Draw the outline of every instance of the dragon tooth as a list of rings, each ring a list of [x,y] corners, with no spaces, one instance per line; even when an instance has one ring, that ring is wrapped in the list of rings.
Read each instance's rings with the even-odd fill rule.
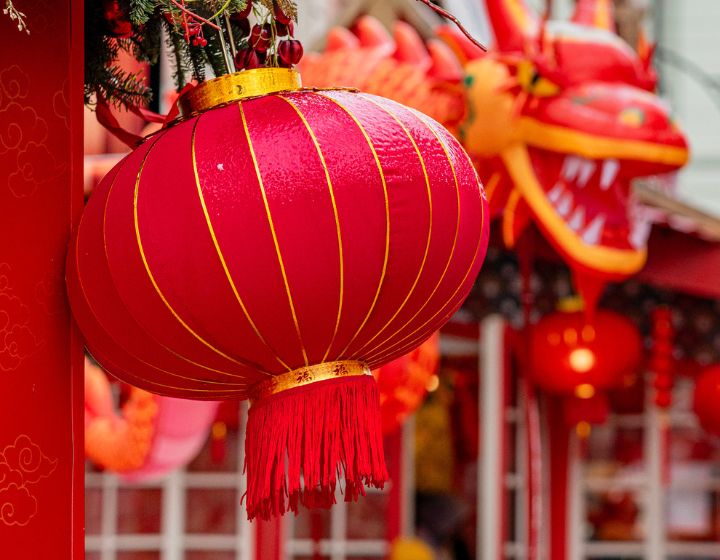
[[[636,249],[641,249],[646,245],[651,229],[652,225],[649,220],[641,218],[636,221],[633,225],[629,240],[630,244]]]
[[[563,217],[567,217],[572,207],[573,198],[571,193],[566,192],[559,201],[557,205],[557,210],[559,214]]]
[[[600,241],[605,222],[605,217],[603,214],[599,214],[591,221],[582,234],[582,238],[585,243],[591,245],[597,245]]]
[[[614,159],[607,159],[604,163],[602,168],[600,182],[600,186],[603,191],[608,190],[615,180],[620,167],[618,160]]]
[[[585,186],[594,173],[596,168],[595,162],[590,160],[582,160],[579,170],[579,174],[577,182],[580,188],[586,187]]]
[[[554,204],[559,200],[564,190],[564,188],[562,184],[558,182],[547,194],[549,200]]]
[[[568,221],[568,224],[571,229],[577,232],[582,228],[585,222],[585,216],[584,207],[578,206]]]
[[[562,174],[563,172],[563,178],[569,182],[574,181],[577,175],[581,165],[582,161],[581,159],[575,156],[569,156],[565,158]]]

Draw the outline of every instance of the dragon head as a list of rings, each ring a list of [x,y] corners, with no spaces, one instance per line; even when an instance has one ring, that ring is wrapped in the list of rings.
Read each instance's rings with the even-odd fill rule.
[[[631,195],[631,184],[634,179],[674,172],[688,161],[688,147],[684,135],[671,118],[667,105],[654,93],[656,77],[650,65],[652,49],[645,45],[636,52],[615,34],[610,0],[579,0],[573,22],[543,22],[534,17],[521,0],[485,0],[497,44],[490,53],[465,63],[466,114],[458,129],[461,140],[476,161],[494,211],[503,214],[503,236],[511,245],[531,218],[576,270],[589,271],[607,278],[620,278],[637,272],[646,261],[646,243],[651,224],[637,211]],[[468,58],[455,35],[445,29],[445,37],[461,58]]]

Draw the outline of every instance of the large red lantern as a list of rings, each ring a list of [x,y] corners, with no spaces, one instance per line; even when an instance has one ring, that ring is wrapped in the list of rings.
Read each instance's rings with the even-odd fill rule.
[[[581,399],[592,399],[597,391],[621,386],[628,378],[637,374],[642,362],[642,340],[637,328],[630,320],[615,312],[601,309],[595,312],[590,322],[583,311],[558,311],[543,317],[532,330],[531,336],[529,376],[539,387],[552,393],[563,395],[572,395]]]
[[[388,434],[398,429],[407,418],[419,408],[428,392],[428,388],[437,372],[439,364],[439,333],[435,333],[431,338],[409,353],[381,367],[373,372],[379,388],[380,398],[381,421],[383,433]]]
[[[268,517],[304,506],[328,506],[333,503],[338,475],[345,476],[345,499],[356,499],[366,484],[381,486],[387,477],[382,451],[377,388],[370,371],[408,352],[436,331],[459,307],[473,283],[486,251],[488,230],[486,203],[477,176],[465,152],[446,130],[427,117],[388,100],[347,90],[300,90],[299,75],[288,69],[266,68],[225,76],[203,83],[180,98],[184,119],[150,138],[110,172],[90,199],[68,258],[68,291],[89,350],[107,371],[139,387],[165,395],[199,399],[251,398],[246,444],[249,517]]]
[[[716,436],[720,436],[720,389],[720,365],[716,365],[707,368],[698,376],[694,391],[693,408],[703,429],[710,434]]]

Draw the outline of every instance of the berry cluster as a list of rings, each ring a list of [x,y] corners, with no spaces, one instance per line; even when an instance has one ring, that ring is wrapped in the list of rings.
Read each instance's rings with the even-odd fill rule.
[[[273,11],[262,16],[263,12],[259,10],[253,10],[253,0],[249,0],[245,9],[232,15],[231,20],[240,30],[246,40],[235,56],[235,63],[237,70],[250,69],[268,66],[290,67],[299,62],[303,54],[302,44],[294,38],[294,24],[291,17],[285,13],[277,1],[273,1]],[[251,26],[250,18],[253,13],[258,22]]]

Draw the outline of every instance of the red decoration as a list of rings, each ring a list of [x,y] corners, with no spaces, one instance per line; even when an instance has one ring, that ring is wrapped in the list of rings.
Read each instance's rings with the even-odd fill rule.
[[[544,316],[532,330],[531,337],[530,362],[532,366],[528,372],[535,383],[543,389],[556,394],[573,395],[582,399],[591,399],[597,391],[621,386],[626,376],[634,375],[640,366],[642,357],[642,341],[638,330],[631,321],[616,313],[601,309],[596,312],[591,322],[587,322],[583,311],[566,312],[560,311]]]
[[[125,12],[120,6],[119,0],[103,0],[104,17],[111,35],[120,38],[129,38],[133,33],[132,25]]]
[[[218,407],[216,402],[197,402],[154,395],[132,386],[120,414],[115,410],[110,384],[103,371],[86,359],[85,368],[85,444],[86,456],[97,465],[120,474],[127,480],[137,481],[154,479],[182,466],[194,458],[207,438]]]
[[[439,361],[439,335],[436,333],[412,352],[385,365],[373,372],[377,382],[380,393],[380,402],[383,433],[388,434],[400,427],[407,417],[415,411],[422,403],[427,393],[429,385],[437,372]]]
[[[673,348],[674,330],[672,323],[672,314],[670,309],[666,307],[660,307],[653,312],[653,344],[650,368],[655,374],[653,381],[653,386],[655,390],[654,403],[660,408],[666,409],[670,407],[672,400],[673,374],[674,366]]]
[[[720,365],[715,365],[705,369],[697,378],[694,391],[693,408],[703,429],[710,434],[720,437]]]
[[[452,316],[471,288],[487,247],[486,204],[476,174],[459,144],[439,124],[386,99],[347,91],[298,91],[229,101],[151,137],[110,172],[92,196],[68,256],[68,288],[75,313],[94,357],[112,374],[142,388],[166,395],[201,399],[252,398],[247,431],[248,514],[265,518],[304,506],[329,506],[334,500],[338,471],[344,476],[347,500],[364,493],[363,483],[382,487],[386,477],[381,438],[377,388],[369,372],[414,349]],[[251,91],[268,76],[281,81],[296,75],[287,69],[261,69],[224,77],[189,90],[187,100],[237,79],[234,91]]]

